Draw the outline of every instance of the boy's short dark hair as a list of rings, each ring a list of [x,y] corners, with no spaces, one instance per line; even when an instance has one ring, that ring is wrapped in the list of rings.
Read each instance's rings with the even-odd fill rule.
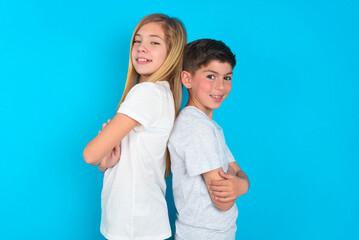
[[[226,62],[230,64],[233,69],[236,64],[235,56],[232,52],[229,47],[225,45],[222,41],[211,39],[200,39],[189,43],[185,46],[183,64],[183,70],[191,73],[195,73],[200,67],[205,66],[211,62],[211,61],[216,60],[223,63]]]

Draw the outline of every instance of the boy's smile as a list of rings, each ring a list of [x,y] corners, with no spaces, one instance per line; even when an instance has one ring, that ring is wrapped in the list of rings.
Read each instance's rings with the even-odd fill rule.
[[[186,71],[182,72],[182,81],[185,86],[189,91],[189,101],[187,106],[194,106],[204,112],[208,117],[212,119],[213,110],[219,108],[221,104],[231,91],[232,66],[226,62],[221,62],[217,60],[212,60],[207,66],[203,66],[197,70],[194,74],[190,74],[190,73]]]

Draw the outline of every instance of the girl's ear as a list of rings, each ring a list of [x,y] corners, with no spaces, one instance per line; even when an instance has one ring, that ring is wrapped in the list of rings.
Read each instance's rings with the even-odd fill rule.
[[[192,88],[191,87],[191,75],[190,73],[186,71],[182,71],[181,74],[181,79],[184,86],[188,89]]]

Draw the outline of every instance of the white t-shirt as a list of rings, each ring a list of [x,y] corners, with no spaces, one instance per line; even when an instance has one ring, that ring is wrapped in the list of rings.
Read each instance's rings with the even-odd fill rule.
[[[164,177],[166,164],[165,157],[166,145],[173,126],[175,115],[173,96],[167,81],[161,81],[157,83],[146,82],[135,85],[130,91],[118,111],[138,121],[138,125],[126,136],[121,140],[121,155],[119,163],[105,172],[102,194],[102,205],[101,232],[107,239],[114,240],[126,239],[147,240],[157,240],[171,237],[171,231],[168,216],[168,212],[165,197],[166,185]]]
[[[171,135],[169,139],[168,146],[171,157],[171,168],[173,176],[173,189],[174,199],[177,211],[176,228],[175,240],[206,240],[210,239],[231,240],[235,240],[236,224],[236,220],[238,213],[236,204],[227,211],[222,211],[216,208],[211,199],[205,182],[201,174],[220,168],[227,172],[229,163],[235,161],[230,151],[225,142],[223,131],[219,125],[212,120],[203,112],[197,108],[192,106],[187,106],[179,114],[177,118]]]

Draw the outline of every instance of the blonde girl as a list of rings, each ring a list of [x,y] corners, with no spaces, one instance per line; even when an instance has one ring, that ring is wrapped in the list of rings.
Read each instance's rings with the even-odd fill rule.
[[[101,233],[108,239],[135,239],[148,240],[169,238],[171,234],[165,197],[166,186],[164,176],[166,168],[169,169],[169,164],[166,164],[166,147],[169,135],[172,129],[175,117],[179,110],[182,96],[180,76],[182,69],[182,62],[183,50],[187,40],[185,28],[180,21],[162,14],[152,14],[143,18],[135,28],[131,41],[129,65],[125,89],[116,114],[112,120],[108,122],[94,139],[88,143],[84,150],[83,155],[86,162],[93,165],[99,165],[100,170],[105,172],[101,199],[102,203]]]

